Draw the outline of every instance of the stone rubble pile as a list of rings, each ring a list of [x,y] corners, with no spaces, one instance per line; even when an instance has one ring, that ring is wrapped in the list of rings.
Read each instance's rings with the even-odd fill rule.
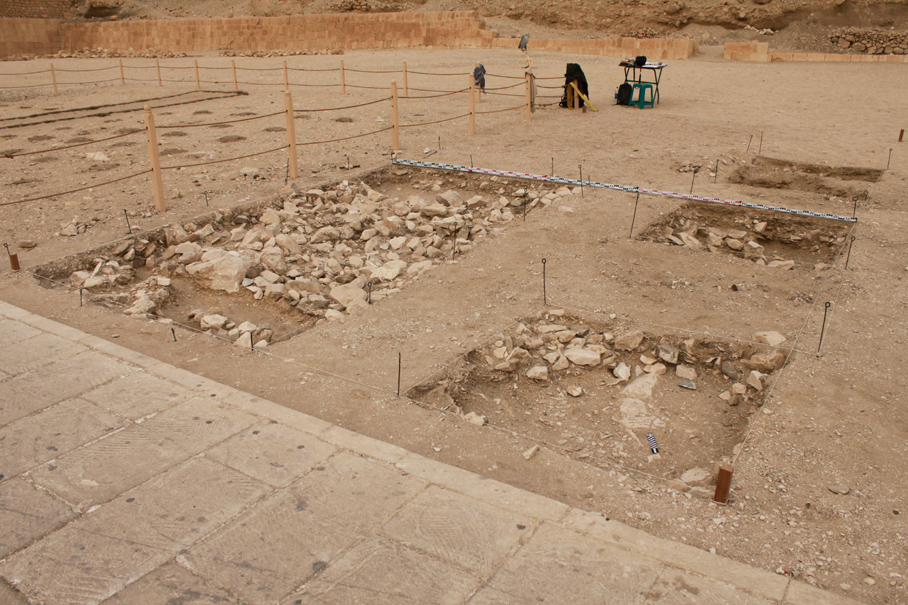
[[[491,345],[477,352],[489,371],[520,375],[536,382],[556,381],[567,377],[567,371],[603,369],[611,374],[603,383],[614,386],[647,374],[658,376],[673,372],[681,388],[696,390],[696,380],[703,371],[724,375],[734,382],[727,398],[725,392],[720,396],[732,406],[751,400],[754,394],[763,391],[765,377],[781,368],[787,360],[782,350],[759,351],[748,355],[723,352],[716,346],[693,338],[685,339],[676,345],[663,338],[647,334],[638,329],[617,333],[593,330],[581,320],[566,315],[563,310],[554,309],[542,313],[532,321],[518,323],[511,333],[498,335]],[[778,348],[786,339],[777,332],[768,331],[755,333],[754,342]]]
[[[247,50],[243,51],[231,50],[226,50],[220,51],[219,56],[226,57],[248,57],[263,58],[283,56],[298,56],[321,55],[341,55],[345,53],[343,49],[335,50],[270,50],[266,51],[262,50]]]
[[[825,247],[841,246],[846,238],[834,230],[820,228],[809,230],[782,224],[771,224],[767,221],[746,215],[735,219],[736,228],[728,228],[706,225],[699,216],[688,217],[681,213],[671,217],[668,223],[657,228],[650,234],[654,241],[682,246],[698,251],[705,250],[710,252],[725,251],[766,266],[784,269],[793,269],[796,264],[794,260],[783,258],[775,253],[767,257],[765,245],[773,241],[819,252]]]
[[[842,49],[868,54],[887,54],[904,55],[908,49],[908,33],[887,30],[852,28],[844,28],[835,31],[828,37],[831,43]]]
[[[282,194],[280,208],[272,207],[248,215],[215,213],[203,224],[186,223],[168,226],[159,240],[129,238],[112,251],[112,261],[130,269],[144,267],[164,278],[190,278],[203,287],[232,294],[243,293],[257,300],[265,299],[319,320],[339,320],[391,295],[441,263],[471,250],[476,243],[528,210],[560,202],[571,190],[536,190],[508,185],[493,177],[479,188],[496,192],[468,197],[456,189],[442,190],[443,180],[415,185],[424,190],[403,200],[386,196],[363,183],[357,185],[344,181],[332,189],[298,192],[288,188]],[[152,307],[145,301],[139,308]]]
[[[150,48],[137,51],[131,48],[125,51],[117,51],[104,48],[86,48],[72,52],[63,50],[55,54],[46,56],[46,58],[115,58],[119,57],[126,58],[179,58],[186,57],[187,53],[181,52],[163,51],[159,49]]]

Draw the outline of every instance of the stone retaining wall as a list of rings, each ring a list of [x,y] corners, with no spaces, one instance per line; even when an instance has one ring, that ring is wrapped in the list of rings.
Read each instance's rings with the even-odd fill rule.
[[[769,52],[769,44],[756,42],[734,43],[725,43],[724,52],[724,58],[732,60],[759,62],[805,61],[810,62],[873,62],[896,63],[908,63],[908,55],[892,54],[875,54],[871,55],[863,54],[815,53]]]
[[[309,14],[278,17],[253,17],[226,19],[188,19],[62,23],[50,20],[0,19],[0,58],[19,55],[52,54],[62,50],[72,52],[88,48],[101,48],[113,52],[152,49],[174,52],[221,50],[242,50],[285,51],[415,48],[517,48],[517,38],[497,38],[495,30],[486,30],[476,11],[446,11],[440,12],[364,13]],[[689,39],[647,39],[625,38],[581,39],[537,39],[530,41],[531,50],[623,57],[645,55],[652,60],[686,59],[697,52],[697,42]]]
[[[22,55],[33,55],[55,53],[61,49],[60,25],[56,20],[40,19],[8,18],[0,17],[0,58]]]

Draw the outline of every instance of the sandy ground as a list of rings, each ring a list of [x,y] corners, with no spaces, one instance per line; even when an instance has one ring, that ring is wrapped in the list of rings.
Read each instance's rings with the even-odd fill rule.
[[[538,173],[555,173],[609,182],[687,192],[693,174],[677,170],[686,163],[721,164],[716,183],[702,170],[694,183],[694,193],[848,215],[853,211],[851,197],[815,192],[819,187],[767,189],[728,182],[736,162],[753,159],[761,135],[763,156],[816,164],[885,168],[892,147],[891,165],[878,182],[835,181],[847,193],[869,192],[858,207],[854,246],[847,271],[842,249],[834,271],[815,272],[808,263],[784,274],[745,260],[628,238],[634,198],[627,194],[593,189],[562,202],[573,212],[551,208],[531,214],[362,315],[317,327],[257,355],[182,329],[174,343],[168,326],[137,320],[98,305],[79,306],[77,291],[47,287],[26,273],[3,273],[0,296],[14,304],[362,433],[678,540],[870,602],[906,603],[906,412],[900,404],[904,392],[905,288],[904,184],[908,163],[899,136],[905,65],[751,64],[723,62],[718,48],[707,48],[696,60],[672,62],[665,70],[660,105],[646,111],[612,106],[614,90],[624,77],[615,59],[534,53],[537,76],[560,76],[567,61],[579,61],[586,72],[596,113],[543,108],[526,124],[521,110],[478,116],[478,134],[468,136],[466,119],[402,131],[402,157],[435,161]],[[644,447],[628,458],[583,460],[553,446],[527,461],[521,455],[533,442],[508,431],[478,427],[396,397],[397,353],[403,355],[402,392],[420,383],[509,326],[542,309],[541,258],[547,258],[549,306],[612,314],[631,325],[745,341],[757,330],[779,330],[798,349],[760,410],[753,415],[737,462],[731,505],[719,506],[671,487],[663,474],[651,472]],[[150,228],[193,217],[213,208],[266,198],[284,186],[286,155],[276,154],[164,173],[169,210],[155,213],[147,176],[50,200],[0,207],[0,235],[5,243],[33,239],[38,247],[18,252],[25,269],[125,236],[124,208],[133,227]],[[61,152],[1,160],[3,202],[90,185],[146,169],[147,156],[142,135]],[[173,128],[186,136],[159,136],[165,167],[235,156],[283,145],[283,115],[219,128]],[[3,119],[65,108],[123,102],[191,91],[191,70],[183,70],[186,85],[109,84],[64,88],[58,98],[41,89],[0,95]],[[465,72],[481,60],[491,74],[521,75],[523,57],[516,51],[347,52],[346,67],[395,71],[406,60],[411,71]],[[389,164],[389,132],[349,142],[300,148],[301,190]],[[99,138],[141,125],[141,111],[0,130],[0,152],[56,146],[80,136]],[[249,96],[215,99],[156,109],[158,125],[183,125],[279,111],[284,101],[278,87],[245,86]],[[391,122],[386,103],[296,120],[298,141],[326,140],[384,128]],[[393,74],[347,73],[347,83],[380,89],[294,88],[296,108],[338,107],[382,98]],[[457,116],[468,110],[465,95],[401,103],[404,124]],[[636,217],[637,232],[681,206],[678,201],[643,196]],[[453,90],[467,80],[410,75],[410,88]],[[288,57],[290,67],[334,68],[341,57]],[[57,70],[101,68],[116,61],[55,60]],[[518,106],[522,99],[487,95],[480,111]],[[297,83],[336,83],[337,74],[301,73]],[[73,238],[54,235],[71,220],[92,225]],[[36,70],[47,62],[4,63],[3,74]],[[282,59],[239,59],[238,66],[279,68]],[[816,354],[825,302],[832,303],[821,357]],[[279,81],[280,71],[241,75],[247,81]],[[36,76],[3,77],[0,86],[37,83]],[[229,67],[229,59],[200,56],[201,65]],[[257,167],[262,181],[240,176],[245,166]],[[833,494],[832,485],[848,486],[848,495]],[[165,61],[165,65],[190,66],[190,59]],[[84,157],[102,151],[108,161]],[[490,77],[490,87],[510,84]],[[246,138],[221,144],[226,135]]]

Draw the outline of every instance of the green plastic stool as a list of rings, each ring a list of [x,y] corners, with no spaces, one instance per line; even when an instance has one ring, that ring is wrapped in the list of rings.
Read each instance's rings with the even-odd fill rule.
[[[646,107],[654,107],[654,96],[653,87],[651,84],[643,83],[634,83],[631,95],[631,100],[629,101],[629,105],[635,105],[642,109]],[[639,91],[637,101],[634,100],[634,92]],[[648,102],[645,98],[648,89],[650,98]]]

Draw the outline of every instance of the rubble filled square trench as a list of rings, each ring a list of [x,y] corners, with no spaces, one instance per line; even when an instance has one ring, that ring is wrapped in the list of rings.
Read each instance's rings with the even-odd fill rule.
[[[779,332],[756,332],[753,344],[699,338],[645,328],[615,316],[585,317],[558,308],[545,308],[494,336],[489,343],[468,353],[440,375],[412,389],[409,395],[425,404],[453,412],[478,425],[489,423],[528,436],[531,440],[581,460],[610,467],[614,462],[684,483],[684,487],[702,488],[712,480],[717,464],[730,462],[749,427],[750,418],[763,404],[765,395],[791,354]],[[647,436],[655,438],[658,452],[652,452]],[[530,459],[538,449],[537,445],[523,454]]]
[[[496,177],[482,178],[444,173],[415,173],[408,169],[391,167],[366,175],[362,180],[343,181],[329,188],[299,191],[287,186],[270,202],[215,212],[111,245],[37,268],[36,274],[86,292],[91,299],[126,313],[188,325],[244,347],[259,347],[288,339],[323,321],[339,321],[393,295],[440,264],[470,253],[483,239],[495,235],[509,223],[572,194],[570,190],[549,185],[535,186]]]

